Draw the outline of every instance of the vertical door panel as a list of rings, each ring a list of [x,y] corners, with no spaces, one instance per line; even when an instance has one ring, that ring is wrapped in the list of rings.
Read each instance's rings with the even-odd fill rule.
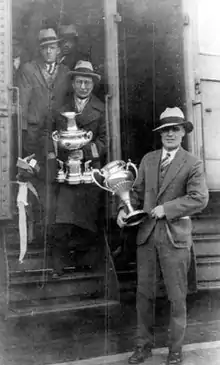
[[[193,146],[192,151],[204,160],[208,186],[210,190],[216,191],[220,191],[220,176],[219,172],[220,164],[220,106],[219,102],[220,98],[220,41],[219,34],[220,28],[219,15],[220,5],[219,0],[198,0],[194,1],[188,0],[183,0],[183,10],[190,17],[186,17],[185,38],[185,58],[186,62],[185,73],[188,73],[186,79],[186,91],[188,88],[187,101],[188,110],[192,109],[190,115],[194,124],[194,131],[191,137]]]
[[[11,123],[10,106],[11,102],[9,89],[11,84],[11,74],[12,76],[11,67],[11,4],[10,0],[1,0],[0,3],[0,219],[6,219],[11,218],[11,196],[10,173],[10,163],[11,155],[10,157],[11,139]]]

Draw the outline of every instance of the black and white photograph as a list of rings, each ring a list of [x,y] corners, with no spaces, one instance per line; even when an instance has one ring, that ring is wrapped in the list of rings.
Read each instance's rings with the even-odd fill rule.
[[[220,365],[220,39],[220,0],[0,0],[0,365],[123,365],[130,364],[163,365]]]

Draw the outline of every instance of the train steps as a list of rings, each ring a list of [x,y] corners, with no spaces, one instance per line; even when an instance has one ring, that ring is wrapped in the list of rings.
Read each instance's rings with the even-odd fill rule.
[[[214,215],[202,215],[192,219],[193,227],[193,240],[195,249],[197,268],[196,266],[197,274],[197,287],[198,291],[209,290],[220,290],[220,215],[212,216]],[[136,263],[130,263],[130,267],[126,269],[117,271],[121,291],[121,295],[127,292],[133,293],[133,298],[135,293],[137,280],[136,271]],[[165,290],[163,282],[160,279],[157,284],[157,296],[160,297],[164,296]]]
[[[220,215],[208,214],[203,214],[200,216],[198,216],[192,220],[193,224],[193,238],[195,249],[197,265],[197,270],[198,290],[213,290],[220,289]]]
[[[40,243],[29,243],[27,251],[23,263],[19,263],[19,241],[18,230],[15,225],[0,226],[0,257],[0,268],[1,272],[0,277],[0,307],[2,316],[7,319],[13,317],[33,315],[48,313],[68,311],[76,311],[86,309],[99,308],[105,311],[115,308],[119,305],[119,294],[116,275],[112,261],[108,251],[108,246],[103,244],[103,257],[96,269],[80,271],[73,267],[67,265],[63,276],[56,278],[53,277],[53,271],[49,264],[49,260],[45,260],[46,255],[44,249]]]

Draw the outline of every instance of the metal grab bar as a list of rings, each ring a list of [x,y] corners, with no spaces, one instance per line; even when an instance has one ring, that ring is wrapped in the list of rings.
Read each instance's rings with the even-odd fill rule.
[[[22,127],[21,123],[20,104],[20,92],[18,87],[14,86],[10,86],[9,89],[9,90],[16,93],[13,95],[12,96],[12,106],[15,105],[15,113],[17,116],[17,132],[18,150],[18,157],[22,157]],[[12,107],[12,115],[13,113],[14,109]],[[14,98],[15,99],[15,103],[14,100]],[[15,95],[15,98],[14,97]]]

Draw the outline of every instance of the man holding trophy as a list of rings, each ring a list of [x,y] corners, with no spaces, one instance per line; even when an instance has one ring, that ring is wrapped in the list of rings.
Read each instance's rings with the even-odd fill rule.
[[[78,61],[74,68],[69,74],[72,87],[67,104],[55,114],[55,130],[52,135],[59,165],[56,178],[58,186],[55,223],[52,227],[50,236],[50,240],[52,247],[52,259],[54,271],[54,276],[62,275],[64,267],[63,259],[70,246],[83,251],[83,247],[87,250],[88,245],[92,246],[96,240],[98,214],[100,206],[100,196],[101,190],[93,183],[91,170],[94,168],[100,168],[104,161],[106,150],[106,132],[104,106],[102,102],[94,96],[92,92],[95,84],[99,83],[101,76],[95,72],[91,63],[87,61]]]
[[[140,225],[137,236],[137,272],[138,276],[137,297],[137,319],[138,329],[136,350],[129,359],[129,364],[139,364],[151,356],[154,343],[154,336],[153,332],[156,279],[156,270],[160,265],[169,300],[171,304],[171,310],[169,340],[169,354],[167,360],[168,365],[182,363],[182,348],[186,325],[186,313],[187,277],[191,262],[192,244],[192,225],[190,216],[203,210],[208,202],[208,191],[205,181],[202,162],[181,147],[182,138],[193,129],[192,123],[186,121],[182,112],[178,107],[168,108],[161,114],[159,127],[153,130],[160,132],[162,144],[162,149],[146,154],[140,164],[138,177],[131,194],[131,203],[135,209],[143,209],[148,215]],[[118,213],[117,222],[120,227],[125,227],[129,204],[122,202]]]

